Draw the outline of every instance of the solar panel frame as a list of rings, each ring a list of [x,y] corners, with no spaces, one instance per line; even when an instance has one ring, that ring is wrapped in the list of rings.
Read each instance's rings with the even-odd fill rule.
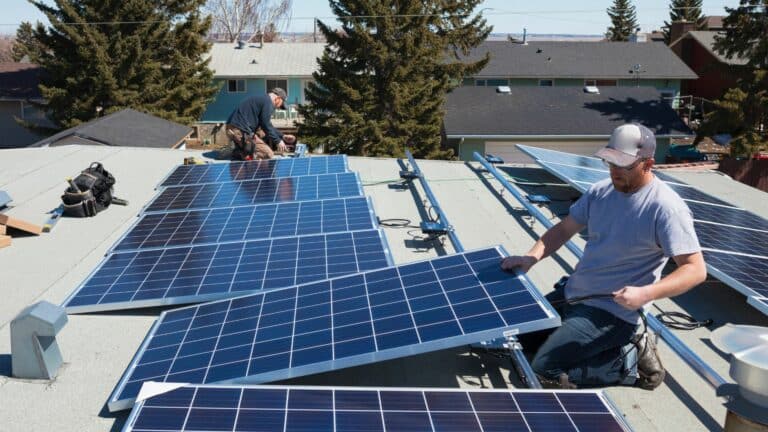
[[[106,254],[111,253],[154,250],[173,247],[194,246],[209,244],[218,244],[271,238],[292,237],[302,235],[327,234],[336,232],[355,231],[378,228],[378,224],[371,197],[356,197],[336,198],[320,200],[296,201],[235,207],[228,207],[142,214],[110,248]],[[290,211],[293,207],[297,208],[296,220],[293,226],[298,232],[300,222],[305,222],[305,226],[314,225],[306,213],[313,211],[306,206],[319,205],[321,212],[325,212],[327,207],[335,204],[344,205],[345,228],[325,230],[324,225],[333,221],[320,220],[314,232],[273,235],[280,222],[286,222],[278,218],[281,212]],[[217,240],[180,242],[173,242],[172,237],[176,235],[183,224],[186,232],[189,227],[189,219],[205,219],[196,225],[195,238],[199,236],[210,237],[212,232],[202,232],[216,212],[221,213],[230,211],[230,213],[217,236]],[[162,245],[152,246],[120,247],[137,231],[150,229],[141,226],[148,220],[161,219],[141,241],[141,245],[148,241],[157,242],[157,231],[165,220],[171,218],[183,218],[178,224],[177,228]],[[359,206],[360,202],[366,202],[369,224],[363,226],[364,221],[354,222],[349,219],[350,209]],[[254,218],[274,208],[274,219],[268,231],[261,230],[264,225],[254,226]],[[236,213],[246,212],[245,217],[250,209],[249,226],[237,226],[231,222]],[[237,228],[244,234],[237,240],[231,232]],[[222,240],[225,231],[231,233],[226,235],[230,240]],[[285,226],[281,224],[279,229],[286,230]],[[257,236],[262,232],[268,235]]]
[[[348,431],[394,431],[421,423],[430,430],[439,431],[467,428],[490,431],[517,426],[536,432],[550,429],[563,416],[569,421],[564,424],[574,431],[595,432],[632,431],[631,427],[604,390],[469,389],[382,387],[282,386],[277,385],[259,386],[181,385],[177,388],[151,395],[135,404],[124,425],[123,432],[185,431],[206,429],[206,420],[215,421],[204,414],[216,414],[222,429],[233,431],[248,431],[255,425],[264,430],[295,431],[290,425],[307,415],[312,417],[310,429],[339,432]],[[156,414],[160,415],[164,424],[158,425]],[[535,427],[545,417],[549,417],[541,427]],[[152,391],[151,385],[144,385]]]
[[[294,177],[317,174],[343,173],[349,172],[347,155],[330,155],[326,156],[303,157],[247,161],[236,161],[220,163],[193,165],[178,165],[161,180],[156,187],[157,189],[171,186],[198,185],[213,183],[223,183],[268,178]],[[216,179],[209,181],[185,181],[184,178],[188,177],[194,171],[222,171],[211,175],[216,175]],[[171,180],[180,171],[187,171],[179,181]],[[228,178],[221,178],[232,171],[232,166],[237,167],[237,171]],[[244,172],[248,167],[253,172],[249,174]],[[259,174],[270,174],[259,176]]]
[[[158,193],[144,206],[140,209],[140,214],[164,213],[205,209],[238,207],[263,204],[272,204],[282,202],[294,202],[363,196],[362,182],[357,172],[275,178],[219,183],[210,183],[198,185],[174,186],[158,189]],[[282,193],[291,192],[291,197],[278,197]],[[327,186],[333,182],[333,187]]]
[[[748,303],[763,313],[763,314],[768,315],[768,298],[752,296],[748,298]]]
[[[261,383],[317,373],[397,358],[434,351],[497,338],[502,336],[541,330],[558,326],[560,322],[560,317],[553,308],[525,275],[505,276],[504,283],[511,284],[519,284],[524,290],[506,292],[495,297],[502,297],[512,294],[527,293],[534,302],[516,308],[526,307],[535,305],[543,317],[533,320],[510,324],[506,317],[503,318],[503,326],[476,331],[470,331],[464,332],[460,326],[461,335],[440,338],[397,347],[381,349],[377,348],[371,351],[340,357],[333,355],[331,359],[295,366],[289,364],[287,368],[278,368],[270,371],[248,374],[250,367],[249,365],[245,376],[214,381],[221,384]],[[129,408],[137,394],[124,395],[124,391],[137,392],[136,384],[140,381],[154,380],[163,376],[167,377],[180,374],[172,372],[171,364],[166,374],[144,377],[145,371],[137,368],[143,365],[149,365],[158,362],[154,361],[143,362],[144,356],[152,343],[163,343],[164,339],[156,339],[162,342],[155,342],[154,338],[161,327],[166,324],[165,319],[172,314],[179,314],[170,318],[168,323],[183,321],[187,318],[193,319],[204,318],[210,314],[195,315],[200,308],[218,309],[227,311],[224,315],[224,320],[231,310],[243,309],[234,307],[232,303],[247,304],[251,301],[260,301],[259,305],[272,304],[276,302],[262,302],[265,296],[286,296],[281,301],[287,302],[291,299],[295,299],[293,310],[295,320],[299,298],[306,298],[301,296],[298,290],[314,290],[320,284],[340,282],[344,283],[343,279],[350,279],[367,274],[394,270],[390,268],[386,269],[374,270],[356,275],[341,276],[324,281],[309,283],[290,288],[277,289],[216,302],[176,309],[163,312],[157,320],[144,340],[109,398],[108,405],[110,412]],[[437,261],[463,258],[467,262],[465,255],[486,253],[493,250],[500,257],[509,255],[502,246],[497,246],[428,260],[404,264],[395,267],[400,275],[400,268],[428,263],[435,268],[433,263]],[[388,334],[375,331],[375,327],[371,303],[371,298],[378,293],[364,295],[368,300],[367,309],[364,304],[361,310],[366,310],[369,314],[373,337],[380,336],[386,336]],[[250,338],[251,353],[256,352],[256,344],[265,342],[255,339],[259,336],[255,333]],[[461,305],[461,303],[452,301],[447,297],[450,291],[440,287],[448,305]],[[177,346],[180,351],[187,333],[185,332],[178,345],[160,346],[163,350],[172,350],[171,346]],[[493,306],[499,315],[499,310],[510,311],[507,307],[499,308],[491,301],[492,297],[486,292],[486,298]],[[338,327],[331,323],[331,344],[334,344],[333,330],[347,326],[341,323]],[[296,334],[292,326],[291,335],[291,347],[294,347],[294,338],[301,337],[304,333]],[[411,311],[411,305],[409,297],[404,297],[409,307],[409,313],[414,324],[416,319]],[[209,362],[209,367],[205,369],[205,376],[201,380],[207,379],[209,371],[213,369],[213,364]],[[420,329],[436,324],[416,325],[408,328]],[[486,285],[479,285],[485,290],[496,282],[491,281]],[[365,285],[366,294],[373,285],[375,281]],[[263,328],[257,318],[256,326],[259,330]],[[347,341],[355,341],[359,339],[341,339],[340,343]],[[170,333],[162,333],[157,338],[164,338]],[[140,378],[132,379],[137,369]],[[266,348],[262,345],[262,349],[257,351],[264,354]],[[497,261],[494,256],[494,268],[498,268]],[[192,378],[187,376],[184,382],[191,382]],[[212,361],[216,351],[210,351]],[[179,315],[183,317],[179,320],[172,320]],[[290,352],[305,350],[301,347]],[[466,319],[473,319],[473,315],[467,315]],[[180,352],[175,350],[174,360]],[[226,324],[222,320],[222,331]],[[336,315],[332,311],[331,320]],[[127,390],[129,383],[133,389]],[[454,318],[459,321],[456,315],[454,311]],[[313,295],[317,295],[314,291],[310,291]],[[267,344],[273,340],[267,339]],[[151,349],[158,349],[157,345]],[[190,329],[193,321],[190,321]],[[492,259],[488,257],[485,261]],[[340,301],[349,300],[345,298]],[[199,341],[195,338],[193,342]],[[339,312],[343,314],[348,312]]]
[[[206,248],[242,244],[244,251],[248,243],[255,244],[269,244],[268,248],[270,254],[275,243],[294,240],[298,243],[305,240],[309,242],[322,236],[325,243],[347,236],[351,236],[353,243],[358,239],[365,240],[368,235],[375,233],[381,244],[383,256],[386,266],[374,268],[392,267],[394,263],[386,236],[382,229],[370,230],[266,239],[188,247],[175,247],[159,250],[115,253],[107,256],[78,286],[61,304],[69,314],[110,311],[162,306],[167,306],[200,303],[231,298],[268,290],[273,288],[232,291],[232,285],[236,283],[237,271],[234,272],[227,291],[211,292],[204,294],[191,294],[172,297],[161,297],[145,298],[138,300],[127,300],[104,303],[85,303],[77,302],[78,295],[87,288],[89,283],[108,262],[110,258],[123,255],[152,254],[157,252],[172,253],[189,249],[186,255],[191,255],[192,249]],[[143,275],[141,285],[134,290],[132,298],[143,292],[142,285],[154,283],[148,277],[153,273],[151,268],[147,273],[135,273]],[[273,270],[267,261],[260,284],[266,284],[266,273]],[[184,261],[176,267],[169,270],[178,274],[188,261],[185,255]],[[199,292],[206,285],[203,278],[194,285]],[[110,294],[110,287],[98,296],[102,298]],[[151,266],[156,266],[163,258],[162,254]],[[329,256],[337,256],[325,254],[324,258],[327,266],[331,264],[327,262]],[[173,287],[163,285],[160,289],[167,291]],[[212,268],[210,264],[206,267],[205,274]],[[359,266],[355,251],[355,265]],[[171,281],[175,281],[180,276],[175,276]],[[294,280],[300,276],[294,273]],[[116,281],[107,286],[117,285]],[[330,272],[326,266],[326,276]],[[211,261],[222,258],[213,257]],[[131,291],[119,291],[118,294]],[[292,286],[286,285],[279,288]],[[362,268],[367,271],[371,269]]]
[[[740,292],[749,298],[752,297],[768,297],[768,257],[763,257],[751,256],[724,251],[701,248],[708,268],[708,273],[728,285]],[[748,273],[743,271],[739,272],[729,272],[724,269],[727,263],[732,260],[737,260],[742,263],[745,261],[754,261],[762,265],[764,273],[758,275],[753,272]],[[740,265],[744,267],[754,268],[754,266],[748,266]],[[760,286],[752,286],[753,283]]]

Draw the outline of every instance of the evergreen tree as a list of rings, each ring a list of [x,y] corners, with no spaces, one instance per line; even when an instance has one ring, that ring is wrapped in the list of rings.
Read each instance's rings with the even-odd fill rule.
[[[614,0],[613,6],[606,10],[611,20],[612,25],[608,29],[605,37],[611,41],[628,41],[630,36],[634,34],[638,26],[636,15],[636,9],[630,0]]]
[[[733,72],[739,76],[737,87],[728,90],[724,96],[715,102],[716,109],[708,114],[699,132],[699,137],[719,133],[730,133],[733,137],[731,144],[731,155],[736,156],[748,156],[768,145],[768,136],[765,131],[768,126],[768,37],[768,0],[741,0],[738,8],[725,8],[729,15],[724,19],[725,33],[716,37],[715,49],[728,58],[740,57],[749,60],[744,71]]]
[[[449,158],[453,152],[440,149],[444,102],[448,90],[460,82],[464,76],[474,74],[485,66],[489,56],[467,63],[459,61],[460,55],[469,55],[469,50],[483,41],[491,31],[482,15],[472,13],[481,0],[387,0],[373,2],[362,0],[331,0],[330,4],[342,27],[336,31],[320,21],[318,26],[328,43],[319,64],[319,70],[313,74],[315,81],[307,87],[307,99],[309,104],[300,108],[304,121],[299,130],[303,139],[313,145],[323,145],[326,151],[369,156],[403,156],[405,148],[409,148],[416,158]]]
[[[28,62],[36,62],[39,58],[40,48],[34,38],[33,34],[34,30],[32,25],[28,22],[22,22],[17,30],[14,42],[12,48],[12,55],[13,61],[18,62],[25,60]],[[40,26],[39,22],[35,25]]]
[[[682,21],[696,23],[696,28],[701,28],[703,24],[702,19],[702,0],[671,0],[670,7],[670,22],[665,21],[663,29],[664,38],[667,45],[671,44],[670,33],[671,23]]]
[[[49,116],[61,127],[70,127],[95,118],[99,107],[105,115],[128,107],[182,123],[190,123],[197,120],[216,91],[212,83],[213,74],[203,56],[210,47],[204,38],[211,24],[210,18],[202,18],[199,9],[205,0],[56,0],[52,7],[40,1],[32,3],[48,17],[50,28],[38,24],[32,33],[33,44],[37,44],[32,60],[44,68],[46,73],[41,80],[41,93],[48,103]]]

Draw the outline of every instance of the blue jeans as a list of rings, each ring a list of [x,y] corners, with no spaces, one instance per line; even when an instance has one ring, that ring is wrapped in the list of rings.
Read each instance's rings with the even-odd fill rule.
[[[636,368],[637,360],[636,351],[630,341],[637,329],[636,325],[625,321],[604,310],[582,304],[566,304],[558,310],[562,318],[562,325],[551,333],[540,347],[533,358],[532,365],[535,372],[544,378],[555,379],[562,373],[566,373],[570,381],[580,387],[585,387],[624,384],[633,385],[637,374]],[[555,291],[546,297],[552,302],[563,297],[562,291]],[[522,340],[524,348],[527,341]]]

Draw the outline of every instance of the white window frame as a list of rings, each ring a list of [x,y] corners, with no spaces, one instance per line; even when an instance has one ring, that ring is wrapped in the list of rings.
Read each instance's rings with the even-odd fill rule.
[[[281,87],[286,93],[287,98],[289,100],[291,95],[288,87],[289,81],[287,77],[276,77],[274,78],[266,78],[264,82],[266,87],[266,92],[270,91],[276,87]],[[270,86],[269,83],[271,81],[285,81],[285,86],[283,87],[280,85],[274,85]],[[288,103],[287,99],[285,102]]]
[[[246,93],[247,91],[247,81],[244,79],[228,79],[227,82],[227,92],[230,93]],[[235,89],[233,92],[230,88],[230,83],[233,83],[231,82],[235,82]],[[242,90],[238,89],[239,85],[242,81]]]

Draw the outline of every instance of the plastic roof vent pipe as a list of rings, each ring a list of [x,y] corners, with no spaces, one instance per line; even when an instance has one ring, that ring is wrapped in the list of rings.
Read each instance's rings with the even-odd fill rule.
[[[599,88],[596,86],[585,86],[584,88],[584,92],[590,94],[600,94]]]
[[[507,86],[498,86],[496,89],[497,94],[498,93],[505,94],[511,94],[511,87]]]

